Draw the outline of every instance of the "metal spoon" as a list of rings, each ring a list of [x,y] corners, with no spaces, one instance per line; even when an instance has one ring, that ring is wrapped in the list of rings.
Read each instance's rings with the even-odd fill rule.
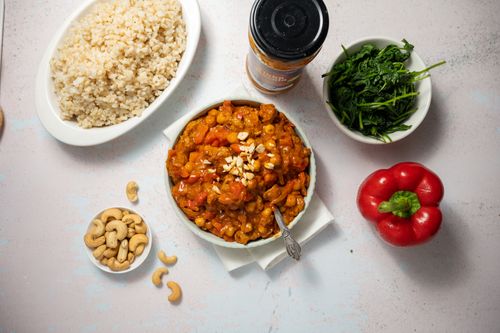
[[[282,234],[287,252],[289,256],[298,261],[301,255],[301,248],[299,244],[292,236],[290,231],[284,222],[283,217],[278,208],[274,208],[274,215]]]

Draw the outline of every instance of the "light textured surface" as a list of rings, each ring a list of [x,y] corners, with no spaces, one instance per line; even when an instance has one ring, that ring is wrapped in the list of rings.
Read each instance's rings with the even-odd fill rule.
[[[302,124],[318,155],[318,192],[337,218],[335,225],[305,247],[303,260],[299,264],[286,260],[267,273],[253,265],[228,275],[209,245],[195,238],[175,217],[167,201],[162,177],[166,142],[160,131],[183,113],[240,85],[244,79],[243,65],[247,49],[247,22],[251,1],[200,1],[203,23],[201,43],[192,68],[179,90],[165,106],[137,129],[115,141],[98,147],[77,148],[58,143],[44,130],[36,116],[33,103],[35,74],[45,46],[62,21],[81,2],[74,0],[19,1],[7,0],[1,99],[6,117],[5,128],[0,139],[0,332],[265,332],[498,332],[500,328],[500,62],[500,1],[430,0],[403,2],[392,0],[370,1],[327,1],[332,24],[325,46],[316,60],[310,64],[297,89],[277,98]],[[405,37],[416,45],[417,52],[429,64],[445,58],[449,64],[433,71],[433,101],[430,113],[419,129],[405,140],[389,146],[377,147],[356,143],[336,130],[321,105],[321,75],[342,43],[372,34]],[[394,249],[381,242],[358,213],[354,202],[358,184],[373,170],[406,160],[421,161],[440,175],[446,187],[443,228],[433,242],[415,249]],[[149,277],[159,263],[152,255],[142,268],[122,277],[109,275],[92,266],[84,252],[82,236],[91,216],[104,207],[128,204],[123,190],[127,182],[133,179],[140,184],[138,209],[154,229],[154,251],[161,248],[180,257],[165,278],[181,282],[185,298],[177,307],[167,303],[168,288],[154,288]]]

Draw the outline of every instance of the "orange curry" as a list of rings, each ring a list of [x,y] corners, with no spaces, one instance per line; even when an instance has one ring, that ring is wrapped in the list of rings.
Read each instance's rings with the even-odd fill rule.
[[[172,191],[174,199],[189,219],[199,227],[227,241],[235,241],[242,244],[262,238],[268,238],[280,231],[274,219],[273,207],[279,208],[288,224],[304,209],[304,201],[309,183],[308,167],[311,152],[297,135],[291,122],[271,104],[263,104],[258,108],[247,106],[234,106],[230,101],[226,101],[217,109],[212,109],[207,114],[188,123],[173,148],[169,151],[166,165],[173,184]]]

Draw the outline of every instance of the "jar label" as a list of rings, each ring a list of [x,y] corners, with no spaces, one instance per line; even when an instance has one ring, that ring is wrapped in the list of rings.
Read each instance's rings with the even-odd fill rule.
[[[247,71],[252,80],[263,89],[276,92],[288,89],[292,87],[300,77],[303,68],[291,70],[279,70],[272,68],[261,62],[252,50],[249,51],[247,59]]]

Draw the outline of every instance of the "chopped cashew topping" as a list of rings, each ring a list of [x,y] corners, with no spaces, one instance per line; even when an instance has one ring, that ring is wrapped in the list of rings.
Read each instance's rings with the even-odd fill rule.
[[[253,173],[247,172],[245,174],[245,178],[249,180],[252,180],[255,176]]]
[[[223,172],[236,176],[235,181],[240,182],[245,186],[248,186],[249,181],[255,178],[255,175],[253,174],[255,161],[253,158],[253,153],[261,153],[265,152],[265,147],[262,143],[256,146],[252,142],[249,146],[241,145],[239,147],[240,153],[236,156],[231,156],[225,157],[226,164],[223,165]],[[265,167],[268,169],[274,169],[274,165],[271,163],[265,163]],[[273,154],[268,154],[269,157],[273,157]],[[218,193],[215,189],[214,192]]]
[[[274,164],[269,162],[265,162],[267,163],[264,163],[264,167],[267,169],[272,170],[274,169]]]
[[[249,135],[249,133],[247,132],[239,132],[237,136],[238,139],[242,141],[246,139]]]

